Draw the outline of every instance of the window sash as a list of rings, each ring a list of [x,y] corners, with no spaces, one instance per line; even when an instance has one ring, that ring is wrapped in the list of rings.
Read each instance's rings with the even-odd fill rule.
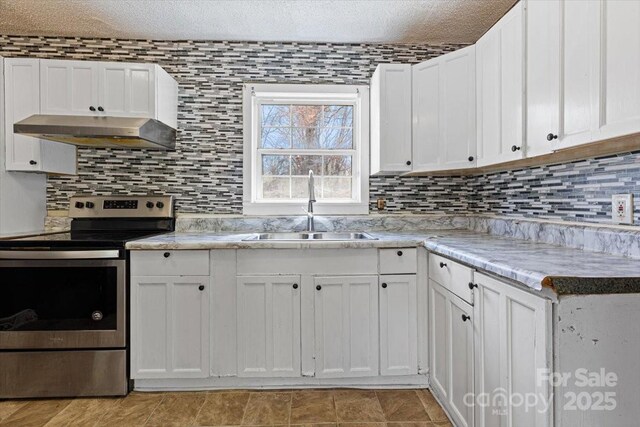
[[[256,99],[252,102],[253,106],[252,123],[254,130],[252,138],[252,156],[255,187],[252,196],[252,203],[298,203],[308,200],[307,198],[291,198],[273,199],[265,198],[263,194],[263,184],[262,155],[350,155],[352,159],[351,182],[351,197],[337,199],[321,198],[318,203],[361,203],[360,180],[361,163],[360,154],[361,146],[360,123],[360,105],[352,93],[348,100],[338,94],[329,93],[325,94],[315,94],[302,92],[293,97],[260,97],[255,94]],[[336,129],[343,128],[352,130],[353,140],[353,148],[347,149],[331,149],[261,148],[262,122],[262,108],[263,104],[274,105],[344,105],[353,107],[352,122],[352,127],[320,127],[327,129]],[[285,128],[296,129],[302,127],[292,126],[268,126],[268,128]],[[294,177],[294,175],[282,175],[282,177]],[[290,191],[292,185],[290,180]],[[311,98],[306,98],[307,94]]]
[[[297,215],[307,199],[263,199],[262,155],[298,155],[351,156],[352,164],[351,187],[352,199],[320,199],[316,204],[317,214],[366,214],[369,209],[368,175],[369,165],[369,88],[365,85],[346,85],[326,84],[320,85],[269,83],[246,83],[244,87],[244,99],[243,104],[245,157],[244,162],[244,184],[243,209],[245,215]],[[262,119],[262,108],[263,104],[284,105],[347,105],[353,107],[352,126],[342,127],[353,130],[353,146],[348,148],[330,149],[280,148],[260,148]],[[264,128],[282,128],[299,129],[305,126],[294,126],[292,122],[289,126],[268,126]],[[319,126],[318,129],[336,129],[340,126]],[[289,178],[293,175],[281,175]],[[326,175],[330,180],[332,175]]]

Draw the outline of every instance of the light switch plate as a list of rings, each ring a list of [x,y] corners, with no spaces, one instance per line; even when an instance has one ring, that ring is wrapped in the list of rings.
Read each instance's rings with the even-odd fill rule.
[[[618,194],[612,196],[612,219],[614,223],[621,224],[633,224],[634,209],[633,196],[632,194]]]

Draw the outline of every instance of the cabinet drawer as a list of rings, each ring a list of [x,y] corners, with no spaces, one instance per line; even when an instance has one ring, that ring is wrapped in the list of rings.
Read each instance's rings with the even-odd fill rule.
[[[473,269],[470,268],[444,257],[430,253],[429,256],[429,278],[435,281],[470,304],[473,302],[473,292],[469,285],[473,280]]]
[[[131,251],[131,276],[180,276],[184,275],[195,276],[209,276],[209,251],[203,250],[156,250],[152,251]]]
[[[417,271],[417,250],[414,248],[402,248],[398,249],[383,249],[379,250],[380,274],[415,274]]]

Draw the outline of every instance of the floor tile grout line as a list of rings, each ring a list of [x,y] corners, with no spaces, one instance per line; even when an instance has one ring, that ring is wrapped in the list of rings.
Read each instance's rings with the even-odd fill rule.
[[[155,406],[145,421],[143,425],[144,426],[146,426],[155,412],[163,401],[165,400],[166,396],[166,394],[163,394],[161,399],[160,400]]]
[[[209,395],[207,392],[205,395],[205,397],[196,414],[193,420],[193,425],[198,425],[197,421],[200,414],[200,413],[204,407],[207,402]]]
[[[432,420],[428,410],[427,406],[424,401],[420,395],[419,390],[413,390],[422,406],[423,407],[429,421],[431,422],[434,420]]]

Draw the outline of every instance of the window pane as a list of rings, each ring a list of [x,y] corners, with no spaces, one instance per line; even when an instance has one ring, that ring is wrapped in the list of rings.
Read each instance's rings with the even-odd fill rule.
[[[320,148],[325,149],[349,149],[353,148],[353,136],[352,129],[348,128],[322,128],[320,132]]]
[[[293,128],[293,148],[300,149],[316,149],[320,148],[319,143],[319,133],[317,128]]]
[[[327,127],[353,127],[353,106],[333,105],[323,106],[324,117],[323,115],[323,122],[322,126]]]
[[[262,175],[290,175],[290,156],[264,155],[262,158]]]
[[[324,168],[323,175],[328,176],[352,176],[352,156],[324,156]]]
[[[294,155],[292,158],[292,175],[308,175],[310,169],[316,175],[321,175],[322,171],[322,156],[315,156]]]
[[[352,180],[351,178],[329,177],[323,177],[323,198],[339,199],[343,199],[345,198],[350,199],[352,195],[352,187],[351,189]]]
[[[291,147],[290,135],[291,131],[289,128],[281,128],[263,127],[261,137],[261,148],[278,149],[285,149]]]
[[[292,198],[308,199],[309,195],[308,177],[292,177],[291,181],[292,185]],[[319,179],[315,179],[315,185],[316,199],[320,198],[321,192],[320,183]]]
[[[269,126],[290,126],[290,105],[283,105],[263,104],[261,107],[262,127]]]
[[[263,179],[263,198],[268,199],[288,199],[289,195],[290,177],[284,177],[264,176]]]
[[[292,105],[292,116],[293,126],[298,127],[318,127],[320,124],[322,113],[322,107],[315,105]]]

